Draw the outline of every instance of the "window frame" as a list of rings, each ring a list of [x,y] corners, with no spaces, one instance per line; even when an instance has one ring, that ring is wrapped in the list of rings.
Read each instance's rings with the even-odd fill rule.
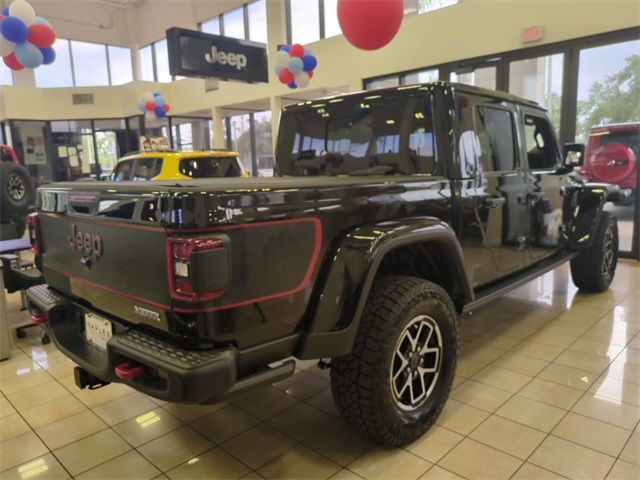
[[[480,109],[489,109],[503,111],[507,112],[511,121],[512,142],[514,158],[514,162],[511,169],[507,170],[494,168],[490,170],[485,169],[481,164],[483,175],[490,174],[497,174],[501,175],[518,172],[522,167],[521,151],[519,133],[517,128],[516,115],[516,110],[504,105],[487,103],[485,98],[484,102],[479,103],[474,106],[474,115],[478,115],[478,119],[480,119]],[[484,130],[488,132],[486,127],[486,123],[483,123]]]
[[[522,153],[521,151],[522,158],[526,158],[527,162],[527,169],[532,172],[539,173],[556,171],[561,165],[561,156],[557,138],[556,137],[553,125],[548,117],[544,112],[535,109],[524,107],[520,109],[520,117],[522,124]],[[556,154],[555,162],[552,166],[540,168],[534,168],[530,165],[526,139],[526,117],[531,117],[542,120],[550,127],[551,139]]]

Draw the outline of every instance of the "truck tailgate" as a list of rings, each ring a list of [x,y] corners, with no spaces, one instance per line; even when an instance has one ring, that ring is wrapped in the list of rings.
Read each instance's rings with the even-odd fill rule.
[[[167,269],[165,260],[166,232],[161,225],[143,221],[142,210],[153,211],[156,200],[148,196],[128,196],[116,198],[91,193],[87,194],[48,191],[41,191],[41,208],[38,217],[38,233],[42,251],[41,264],[47,283],[54,289],[79,299],[89,307],[134,323],[143,323],[162,330],[168,331],[167,314],[172,307],[167,288]]]

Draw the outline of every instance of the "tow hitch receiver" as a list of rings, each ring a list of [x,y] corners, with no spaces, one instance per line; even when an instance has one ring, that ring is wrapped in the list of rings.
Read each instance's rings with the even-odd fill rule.
[[[74,367],[74,377],[76,386],[81,389],[87,388],[91,389],[95,389],[103,387],[110,383],[92,375],[81,367]]]

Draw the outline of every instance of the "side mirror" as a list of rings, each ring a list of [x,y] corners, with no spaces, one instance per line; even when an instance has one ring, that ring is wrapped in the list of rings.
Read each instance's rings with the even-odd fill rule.
[[[565,160],[565,167],[575,167],[582,166],[584,162],[585,145],[577,143],[566,143],[563,148],[563,153]]]

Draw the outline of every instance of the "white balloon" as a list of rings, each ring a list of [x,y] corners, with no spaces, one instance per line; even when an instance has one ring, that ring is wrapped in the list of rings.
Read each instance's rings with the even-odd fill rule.
[[[16,45],[16,44],[7,40],[1,35],[0,36],[0,56],[4,57],[5,56],[9,55],[14,52]]]
[[[147,111],[145,114],[145,120],[149,122],[153,122],[157,120],[155,113],[156,112]]]
[[[153,101],[155,100],[155,97],[153,95],[153,93],[147,92],[145,92],[143,96],[143,98],[144,102]]]
[[[310,80],[309,76],[306,72],[302,71],[303,72],[296,73],[294,77],[296,85],[300,88],[304,88],[308,86]]]
[[[290,55],[285,51],[281,50],[277,52],[276,57],[276,63],[282,68],[288,68],[288,66],[290,59]]]
[[[20,19],[29,27],[34,21],[36,17],[35,11],[29,3],[24,0],[16,0],[10,4],[9,9],[9,15],[14,16]]]

